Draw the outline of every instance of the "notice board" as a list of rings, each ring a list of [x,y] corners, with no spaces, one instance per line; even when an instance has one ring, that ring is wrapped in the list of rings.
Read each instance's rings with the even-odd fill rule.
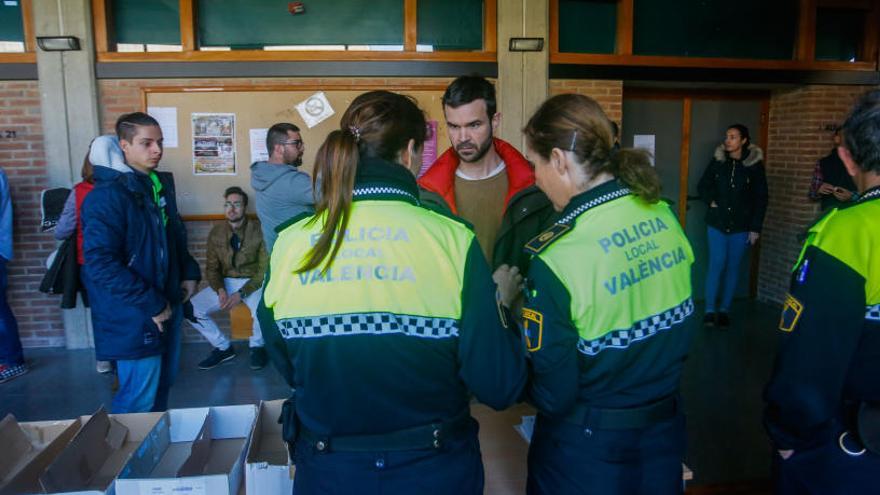
[[[149,107],[175,108],[177,124],[177,148],[166,147],[159,169],[174,173],[178,205],[182,216],[189,220],[222,219],[223,190],[234,185],[241,187],[253,198],[253,191],[250,185],[250,129],[265,129],[278,122],[289,122],[298,126],[305,145],[302,170],[311,174],[316,151],[330,132],[338,128],[341,117],[353,99],[364,92],[377,89],[393,91],[414,97],[429,121],[437,121],[437,143],[438,155],[448,147],[448,142],[441,100],[446,84],[414,85],[365,85],[323,84],[313,85],[218,87],[143,87],[142,103],[144,112]],[[192,114],[235,114],[234,150],[235,154],[235,173],[231,175],[195,175],[193,164],[193,131]],[[332,116],[312,128],[308,128],[295,107],[319,91],[323,92],[335,112]]]

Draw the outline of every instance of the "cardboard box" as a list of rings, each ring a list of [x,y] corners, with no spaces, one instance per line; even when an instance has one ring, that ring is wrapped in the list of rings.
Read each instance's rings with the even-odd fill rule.
[[[169,422],[157,430],[157,434],[149,438],[143,447],[145,455],[133,459],[123,470],[116,482],[116,495],[160,495],[184,492],[193,495],[238,495],[242,479],[246,452],[256,415],[256,407],[252,405],[240,405],[205,408],[177,409],[168,411]]]
[[[114,491],[114,480],[126,464],[134,457],[144,456],[144,441],[156,435],[156,430],[167,424],[168,420],[166,413],[145,413],[109,415],[103,407],[93,415],[79,418],[83,425],[69,444],[61,452],[40,477],[42,493],[89,495],[112,495]]]
[[[8,414],[0,423],[0,476],[0,495],[8,495],[20,493],[37,493],[42,491],[38,478],[60,452],[66,447],[81,426],[79,419],[60,421],[50,421],[18,423],[12,414]]]
[[[290,461],[286,445],[282,438],[282,426],[278,421],[284,400],[262,401],[252,434],[245,464],[247,493],[252,494],[264,494],[273,493],[290,494],[293,490],[293,481],[294,469]]]

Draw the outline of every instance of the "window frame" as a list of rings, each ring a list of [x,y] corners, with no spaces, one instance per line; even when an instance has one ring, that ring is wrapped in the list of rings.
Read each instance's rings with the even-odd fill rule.
[[[24,42],[25,48],[25,52],[0,52],[0,63],[36,63],[36,43],[33,19],[33,7],[32,0],[20,0],[22,16]]]
[[[202,51],[198,50],[195,4],[196,0],[179,0],[180,24],[182,52],[117,52],[111,43],[108,21],[108,0],[92,0],[92,10],[97,62],[199,62],[306,61],[390,61],[496,62],[497,58],[497,0],[484,0],[483,49],[479,51],[450,51],[416,52],[417,36],[417,0],[404,0],[404,47],[403,51],[284,51],[246,50],[216,51]]]
[[[633,26],[634,0],[618,0],[616,44],[615,54],[568,53],[559,51],[559,0],[550,0],[550,64],[622,66],[734,69],[785,70],[820,70],[877,71],[880,66],[880,56],[878,49],[880,42],[880,3],[869,0],[800,0],[794,53],[791,60],[738,59],[728,58],[639,55],[633,54]],[[871,54],[870,59],[853,62],[839,61],[815,61],[816,14],[819,6],[838,6],[842,5],[867,10],[864,45],[864,53]]]

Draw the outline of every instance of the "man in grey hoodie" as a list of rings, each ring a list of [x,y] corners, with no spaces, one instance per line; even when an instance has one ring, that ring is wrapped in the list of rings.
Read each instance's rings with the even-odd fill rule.
[[[297,168],[301,165],[304,147],[299,128],[295,124],[285,123],[277,123],[268,130],[266,141],[269,157],[268,161],[255,162],[251,167],[251,185],[256,193],[256,212],[261,223],[266,249],[270,254],[277,236],[275,228],[282,223],[300,214],[313,212],[315,200],[310,176]]]

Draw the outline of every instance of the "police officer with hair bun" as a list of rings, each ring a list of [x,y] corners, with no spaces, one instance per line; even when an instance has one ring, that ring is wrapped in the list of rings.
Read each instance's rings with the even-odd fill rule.
[[[296,494],[483,494],[484,479],[476,423],[469,413],[470,396],[498,410],[517,402],[527,381],[525,359],[519,332],[502,324],[503,306],[496,304],[496,287],[473,231],[459,220],[420,206],[414,170],[418,170],[427,128],[424,115],[411,98],[384,90],[358,95],[342,117],[340,129],[332,131],[316,155],[316,176],[322,177],[320,199],[315,214],[295,218],[282,225],[272,253],[260,318],[270,355],[296,393],[284,408],[285,437],[294,452]],[[501,300],[510,301],[512,291],[504,289]]]
[[[612,124],[595,101],[582,95],[565,94],[550,98],[537,110],[524,129],[528,158],[534,163],[537,183],[560,213],[560,221],[525,246],[533,256],[526,288],[527,297],[523,314],[524,333],[531,364],[531,380],[526,394],[539,411],[529,452],[528,494],[670,494],[682,492],[682,462],[685,446],[685,425],[678,393],[683,363],[691,341],[694,306],[691,290],[692,249],[671,209],[659,200],[660,184],[645,152],[615,147]]]

